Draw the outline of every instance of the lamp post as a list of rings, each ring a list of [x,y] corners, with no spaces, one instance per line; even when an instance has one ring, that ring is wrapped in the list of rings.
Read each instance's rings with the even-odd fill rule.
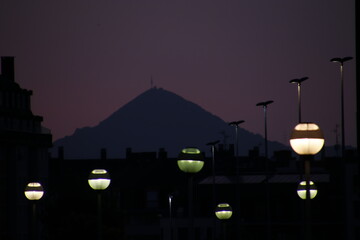
[[[350,60],[354,58],[347,56],[349,57],[337,58],[333,58],[329,61],[333,62],[337,62],[340,63],[340,71],[341,97],[341,133],[342,151],[342,158],[344,158],[345,150],[345,132],[344,107],[344,64],[345,62]]]
[[[268,156],[268,147],[267,128],[267,106],[275,101],[271,100],[267,100],[269,101],[261,102],[257,103],[256,106],[261,106],[263,107],[264,115],[264,121],[265,141],[265,172],[266,176],[265,180],[266,198],[266,206],[267,234],[267,239],[271,239],[271,232],[270,209],[269,202],[270,198],[269,185],[268,187],[269,179],[269,172],[268,167],[269,169]]]
[[[42,186],[39,182],[31,182],[26,185],[24,193],[25,195],[28,200],[32,201],[32,215],[31,238],[34,240],[36,240],[38,236],[37,237],[37,232],[36,207],[36,202],[42,198],[44,194],[44,190]]]
[[[222,220],[223,226],[223,239],[226,240],[226,228],[225,221],[231,218],[233,212],[231,206],[227,203],[222,203],[218,204],[215,210],[215,214],[218,219],[221,220]]]
[[[238,144],[238,133],[239,125],[245,122],[244,120],[240,120],[238,121],[234,121],[229,123],[230,126],[234,126],[235,130],[235,151],[236,167],[237,169],[236,170],[237,176],[239,173],[239,167],[240,167],[238,162],[238,158],[237,160],[239,154],[238,151],[239,151]]]
[[[234,121],[229,123],[229,125],[234,127],[235,129],[235,152],[236,170],[236,175],[238,187],[240,188],[240,171],[239,152],[239,147],[238,140],[239,142],[238,133],[239,125],[245,122],[244,120],[240,120],[238,121]],[[241,206],[240,202],[240,198],[239,194],[240,190],[238,191],[239,190],[235,191],[235,194],[237,205],[238,212]],[[237,230],[236,232],[238,239],[240,236],[239,232],[240,226],[237,226]],[[237,214],[237,222],[239,225],[240,221],[240,214]]]
[[[302,77],[304,78],[290,80],[289,83],[295,83],[297,84],[298,100],[298,121],[300,124],[301,120],[301,83],[309,78],[307,77]]]
[[[346,167],[345,156],[345,130],[344,97],[344,63],[352,59],[353,59],[353,57],[347,56],[348,57],[338,58],[340,57],[330,59],[331,62],[336,62],[340,64],[340,68],[341,94],[341,152],[343,163],[343,168],[347,168]],[[346,184],[346,175],[344,175],[344,180],[345,188],[344,186],[345,204],[345,237],[348,239],[353,239],[352,220],[352,216],[351,216],[353,211],[351,208],[351,204],[349,198],[349,192],[350,192],[348,184]],[[346,171],[345,169],[343,170]]]
[[[207,143],[206,145],[209,146],[211,146],[212,160],[212,196],[213,206],[215,206],[216,200],[216,193],[215,170],[215,145],[219,143],[220,141],[218,140],[216,141]],[[216,232],[215,234],[216,228],[216,223],[214,220],[213,225],[214,229],[212,237],[212,239],[215,239]]]
[[[203,168],[204,164],[204,159],[203,155],[199,149],[193,147],[183,148],[182,150],[179,154],[177,163],[180,170],[188,174],[188,215],[189,219],[188,226],[188,238],[189,240],[193,240],[194,238],[194,223],[192,206],[193,202],[193,174],[194,174],[198,172]]]
[[[169,219],[170,235],[170,240],[172,240],[173,234],[172,218],[172,202],[173,196],[171,195],[168,196],[169,208]]]
[[[101,192],[106,189],[110,184],[111,181],[109,173],[104,169],[95,169],[91,171],[91,172],[88,179],[88,182],[91,188],[97,191],[97,209],[98,213],[97,222],[97,239],[100,240],[102,239],[102,218],[101,197]]]
[[[324,144],[324,139],[323,134],[320,128],[314,123],[308,123],[301,123],[297,124],[292,133],[290,141],[290,144],[293,150],[304,160],[305,167],[305,181],[306,193],[305,197],[306,205],[306,220],[305,233],[306,239],[311,239],[311,231],[310,204],[311,194],[310,183],[311,185],[310,176],[310,161],[316,153],[317,153],[321,150]]]
[[[268,147],[267,130],[267,106],[275,101],[269,100],[269,101],[261,102],[257,103],[256,106],[262,106],[264,111],[264,119],[265,141],[265,158],[268,159]]]

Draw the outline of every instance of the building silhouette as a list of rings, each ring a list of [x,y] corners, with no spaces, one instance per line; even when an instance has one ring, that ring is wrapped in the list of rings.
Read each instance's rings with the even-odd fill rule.
[[[31,207],[24,195],[24,189],[28,182],[35,181],[39,181],[46,185],[48,174],[48,149],[52,144],[52,137],[49,130],[42,127],[41,123],[43,118],[32,113],[30,99],[33,91],[23,89],[15,82],[14,57],[1,57],[0,94],[0,182],[1,189],[0,208],[0,239],[29,239]]]
[[[108,170],[112,180],[110,186],[103,194],[105,200],[103,205],[104,239],[153,239],[174,240],[187,239],[188,224],[187,175],[178,169],[176,158],[167,158],[165,149],[161,149],[157,152],[134,152],[128,147],[126,158],[106,159],[106,149],[99,150],[99,159],[63,159],[65,148],[59,148],[58,157],[53,157],[51,162],[56,164],[50,172],[53,177],[52,186],[58,186],[54,190],[56,198],[52,208],[47,209],[47,223],[53,226],[48,233],[50,239],[60,239],[71,233],[73,237],[87,237],[91,239],[96,233],[96,193],[87,185],[87,178],[91,170],[97,168],[104,168]],[[223,225],[215,216],[212,201],[212,179],[211,156],[206,156],[204,168],[194,176],[194,213],[195,239],[202,240],[221,239],[225,227],[227,239],[266,239],[269,233],[271,239],[304,239],[305,215],[305,201],[299,198],[296,191],[303,174],[303,164],[289,151],[278,151],[269,161],[269,201],[267,205],[265,178],[265,158],[260,156],[256,147],[250,151],[248,156],[234,157],[233,147],[226,147],[218,145],[215,152],[215,177],[217,202],[227,202],[232,206],[234,213],[232,218]],[[359,200],[357,162],[354,156],[349,155],[354,165],[348,165],[347,178],[350,192],[344,193],[344,171],[338,167],[339,158],[324,158],[313,161],[311,178],[317,185],[319,193],[311,202],[311,217],[312,235],[314,239],[324,239],[332,237],[344,239],[350,228],[355,239],[359,238]],[[352,215],[350,219],[344,215],[347,204],[351,204]],[[236,158],[240,163],[240,176],[236,176]],[[172,196],[171,215],[170,220],[170,209],[169,196]],[[269,206],[269,223],[267,219],[267,206]],[[352,225],[348,229],[347,224]]]

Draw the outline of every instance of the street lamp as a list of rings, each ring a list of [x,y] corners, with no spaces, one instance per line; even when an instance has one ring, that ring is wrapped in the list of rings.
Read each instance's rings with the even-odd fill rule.
[[[290,80],[289,83],[295,83],[297,84],[298,94],[298,118],[300,124],[301,121],[301,83],[309,78],[307,77],[302,77],[304,78]]]
[[[229,123],[230,126],[234,126],[235,130],[235,156],[236,166],[236,170],[237,182],[239,188],[240,186],[240,170],[239,151],[239,147],[238,140],[239,142],[238,133],[239,125],[245,122],[244,120],[240,120],[238,121],[234,121]],[[237,209],[239,210],[241,206],[240,202],[240,198],[239,193],[241,191],[236,191],[236,195]],[[239,238],[239,232],[240,226],[239,226],[235,229],[237,229],[236,233]],[[238,214],[238,219],[237,223],[240,223],[240,214]]]
[[[230,218],[231,218],[233,212],[231,206],[227,203],[222,203],[218,204],[215,210],[215,214],[218,219],[222,220],[226,220]]]
[[[335,62],[340,63],[340,69],[341,93],[341,133],[342,139],[341,137],[342,143],[342,158],[344,158],[345,150],[345,132],[344,107],[344,70],[343,70],[345,62],[350,60],[353,59],[352,57],[348,56],[349,57],[338,58],[334,58],[330,59],[331,62]]]
[[[297,193],[300,198],[304,200],[306,200],[306,195],[307,197],[306,190],[306,181],[301,181],[298,186],[297,191]],[[316,197],[318,191],[317,190],[316,186],[313,181],[310,181],[310,185],[309,189],[310,193],[310,199],[312,199]]]
[[[39,200],[43,197],[44,193],[44,190],[42,186],[39,182],[30,182],[26,187],[24,193],[27,199],[30,200]]]
[[[109,173],[104,169],[95,169],[90,173],[89,177],[88,182],[91,188],[95,190],[104,190],[109,186],[111,181]]]
[[[212,160],[212,196],[213,206],[215,205],[216,201],[216,192],[215,185],[216,187],[215,178],[215,145],[219,143],[220,141],[218,140],[216,141],[207,143],[206,145],[209,146],[211,146]],[[215,238],[216,232],[215,234],[216,227],[216,223],[214,220],[213,223],[214,229],[212,239],[214,240]]]
[[[196,173],[200,171],[204,165],[204,161],[203,156],[200,150],[196,148],[192,147],[188,147],[190,148],[184,148],[179,154],[177,163],[180,170],[186,173]]]
[[[275,101],[270,100],[269,101],[261,102],[257,103],[256,106],[262,106],[264,111],[264,119],[265,135],[265,156],[267,160],[268,158],[268,147],[267,130],[267,106]]]
[[[316,123],[304,122],[296,125],[291,135],[290,144],[293,150],[298,154],[304,159],[305,169],[305,188],[306,192],[305,196],[306,204],[306,240],[311,238],[310,220],[311,222],[310,213],[311,186],[310,175],[310,161],[316,153],[317,154],[321,149],[324,145],[324,139],[323,134],[321,130]]]
[[[204,164],[204,157],[200,150],[194,147],[189,147],[181,150],[179,154],[177,163],[180,170],[188,174],[188,211],[189,223],[188,238],[189,240],[193,240],[194,238],[193,213],[192,207],[193,197],[193,175],[198,172],[203,168]]]
[[[44,190],[42,186],[39,182],[31,182],[26,185],[24,193],[25,195],[28,200],[32,201],[32,225],[31,230],[32,234],[31,235],[33,240],[37,239],[37,232],[36,207],[36,202],[42,198],[44,194]]]
[[[91,172],[88,179],[88,182],[91,188],[97,191],[97,202],[98,204],[97,209],[98,213],[97,226],[98,230],[97,235],[98,240],[102,240],[102,222],[101,193],[104,190],[109,186],[111,181],[109,173],[104,169],[95,169],[91,171]]]
[[[223,239],[226,240],[226,220],[230,219],[232,215],[232,210],[231,206],[227,203],[221,203],[219,204],[218,204],[215,210],[215,214],[218,219],[222,221],[223,229]]]
[[[269,201],[270,199],[270,195],[268,183],[269,183],[269,174],[268,151],[268,147],[267,128],[267,107],[268,105],[273,103],[275,101],[271,100],[267,100],[269,101],[261,102],[257,103],[256,106],[262,106],[263,108],[264,114],[264,118],[265,138],[265,169],[266,177],[264,183],[265,181],[266,199],[266,206],[267,234],[267,239],[271,239],[271,226],[270,205]]]
[[[301,123],[297,124],[292,133],[290,141],[290,144],[292,148],[297,154],[302,155],[314,155],[318,153],[322,148],[324,144],[324,139],[323,134],[321,130],[318,126],[317,124],[309,122],[303,122],[305,123]]]
[[[244,120],[240,120],[238,121],[234,121],[229,123],[230,126],[234,126],[235,128],[235,156],[237,159],[238,155],[238,133],[239,125],[245,122]]]

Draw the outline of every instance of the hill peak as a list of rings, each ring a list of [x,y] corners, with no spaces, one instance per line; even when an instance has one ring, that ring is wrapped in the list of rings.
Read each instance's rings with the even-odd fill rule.
[[[187,100],[176,94],[161,88],[151,88],[136,97],[94,127],[87,127],[79,129],[71,136],[60,139],[54,143],[53,153],[58,146],[63,146],[66,158],[98,158],[101,148],[106,148],[109,157],[124,158],[126,148],[131,148],[137,152],[143,152],[156,151],[161,148],[165,149],[170,157],[175,157],[182,148],[188,146],[196,146],[205,150],[207,142],[223,138],[226,145],[224,135],[233,136],[233,129],[228,124],[218,117],[205,110],[198,105]],[[246,153],[249,149],[262,143],[262,138],[258,135],[254,135],[242,129],[242,136],[247,138],[242,153]],[[228,138],[228,143],[233,143],[232,138]]]

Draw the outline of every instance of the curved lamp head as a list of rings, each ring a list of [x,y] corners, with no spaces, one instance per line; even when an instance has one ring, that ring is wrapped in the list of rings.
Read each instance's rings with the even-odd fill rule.
[[[27,199],[30,200],[37,200],[41,199],[44,194],[44,190],[41,184],[37,182],[32,182],[28,183],[25,189],[24,193]]]
[[[190,147],[191,148],[186,148],[181,151],[178,157],[178,159],[177,164],[181,171],[188,173],[196,173],[200,171],[203,168],[204,164],[204,159],[203,155],[200,150],[196,148]]]
[[[297,193],[300,198],[304,200],[306,199],[306,181],[301,181],[303,182],[300,182],[297,189]],[[315,183],[311,181],[309,182],[310,184],[309,188],[310,190],[310,199],[312,199],[316,197],[317,193],[318,192],[315,184],[313,184]]]
[[[109,173],[104,169],[95,169],[90,173],[89,177],[88,182],[91,188],[95,190],[104,190],[109,186],[111,181]]]
[[[348,57],[338,58],[340,57],[330,59],[331,62],[339,62],[342,66],[343,64],[343,63],[352,59],[353,59],[353,57],[347,56]]]
[[[231,206],[227,203],[221,203],[219,204],[218,204],[215,210],[215,214],[218,219],[222,220],[226,220],[230,218],[231,218],[232,214],[232,210]]]
[[[302,155],[314,155],[318,153],[322,148],[324,144],[324,137],[322,132],[320,128],[314,123],[299,123],[294,129],[291,135],[290,144],[292,148],[297,154]]]

